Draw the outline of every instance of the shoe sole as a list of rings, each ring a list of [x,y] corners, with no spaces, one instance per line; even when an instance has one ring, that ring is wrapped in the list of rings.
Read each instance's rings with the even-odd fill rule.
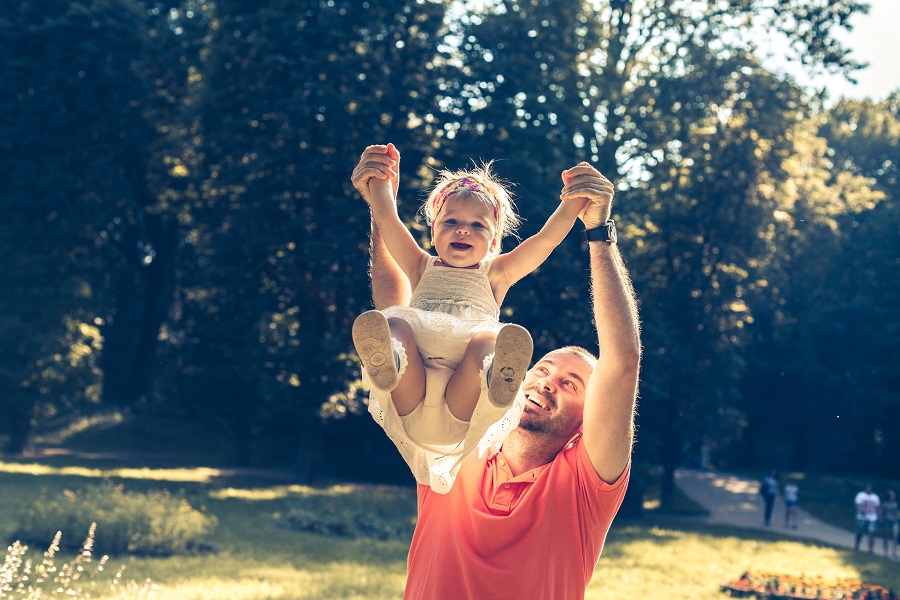
[[[367,311],[359,316],[355,321],[352,328],[352,336],[355,348],[365,369],[372,387],[382,391],[390,392],[399,384],[399,375],[396,366],[388,321],[380,311]]]
[[[495,406],[503,408],[510,406],[513,402],[518,392],[530,364],[533,351],[533,342],[528,330],[518,325],[510,324],[505,326],[498,332],[495,347],[495,352],[491,369],[491,377],[488,386],[488,398]]]

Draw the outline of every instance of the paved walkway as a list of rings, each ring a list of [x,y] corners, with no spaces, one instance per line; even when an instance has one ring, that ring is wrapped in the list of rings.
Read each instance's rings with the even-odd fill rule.
[[[759,482],[729,474],[679,468],[676,472],[676,485],[690,498],[710,512],[706,522],[768,531],[785,536],[818,541],[841,548],[853,548],[855,533],[825,523],[801,509],[798,514],[799,529],[784,528],[784,503],[777,500],[770,527],[764,527],[762,502],[758,494]],[[881,539],[876,547],[880,549]]]

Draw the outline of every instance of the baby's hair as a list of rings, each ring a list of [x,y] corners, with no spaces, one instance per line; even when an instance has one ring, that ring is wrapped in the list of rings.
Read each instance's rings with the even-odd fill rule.
[[[433,225],[447,196],[457,193],[464,193],[481,201],[486,206],[492,209],[497,219],[497,241],[508,235],[514,235],[522,221],[516,212],[510,192],[507,188],[509,184],[498,177],[492,170],[493,160],[471,168],[453,171],[445,169],[439,172],[435,185],[421,209],[429,225]],[[495,251],[499,253],[500,244],[498,243]]]

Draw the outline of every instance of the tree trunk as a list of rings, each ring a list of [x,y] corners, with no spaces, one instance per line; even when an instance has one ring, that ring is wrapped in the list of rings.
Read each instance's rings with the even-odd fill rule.
[[[661,475],[660,496],[660,510],[664,513],[670,513],[674,512],[675,504],[675,465],[671,463],[665,464]]]
[[[293,480],[295,484],[308,485],[314,483],[316,476],[316,467],[320,458],[323,437],[322,432],[322,424],[317,421],[313,423],[307,423],[301,429],[302,433],[299,440],[298,451],[293,470]]]
[[[156,373],[158,340],[161,327],[168,316],[174,291],[175,254],[177,250],[178,229],[176,224],[165,215],[148,215],[146,219],[149,238],[156,255],[143,271],[146,284],[144,298],[144,307],[131,369],[132,375],[132,384],[128,392],[127,402],[130,406],[151,397],[153,387],[153,380]]]
[[[13,402],[14,407],[7,416],[9,420],[8,425],[9,438],[3,449],[4,453],[21,456],[23,455],[30,444],[30,438],[32,430],[32,416],[33,402],[22,397],[21,402]]]

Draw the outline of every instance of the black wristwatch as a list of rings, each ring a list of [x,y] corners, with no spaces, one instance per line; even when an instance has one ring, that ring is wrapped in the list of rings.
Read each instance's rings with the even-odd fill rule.
[[[598,227],[582,231],[582,241],[586,244],[590,242],[606,242],[611,244],[617,242],[617,234],[615,224],[612,219],[608,219],[605,224]]]

